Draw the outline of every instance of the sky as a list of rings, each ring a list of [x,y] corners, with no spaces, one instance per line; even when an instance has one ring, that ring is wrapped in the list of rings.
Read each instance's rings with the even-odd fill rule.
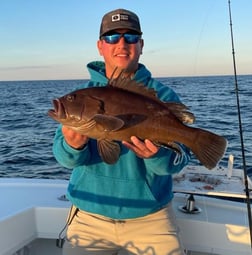
[[[144,48],[140,60],[152,73],[153,77],[197,76],[208,75],[226,75],[233,74],[233,65],[228,4],[228,0],[120,0],[94,0],[90,1],[79,0],[0,0],[0,81],[29,80],[88,79],[89,75],[86,66],[90,62],[96,60],[104,60],[99,55],[96,45],[98,38],[101,19],[106,12],[119,8],[128,9],[138,14],[143,32]],[[252,0],[231,0],[232,20],[234,39],[237,74],[252,74]]]

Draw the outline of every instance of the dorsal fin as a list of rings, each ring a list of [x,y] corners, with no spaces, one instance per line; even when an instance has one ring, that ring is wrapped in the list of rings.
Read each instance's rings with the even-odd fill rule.
[[[110,86],[121,89],[131,92],[143,95],[144,96],[151,98],[154,100],[157,100],[157,94],[155,90],[153,89],[148,88],[145,86],[143,84],[131,79],[130,75],[127,75],[125,71],[126,70],[122,70],[118,76],[117,78],[111,78],[108,83],[108,86]]]
[[[158,98],[157,93],[154,89],[147,88],[144,84],[131,79],[130,75],[129,75],[123,70],[120,72],[117,78],[113,78],[114,75],[117,69],[115,69],[113,73],[111,78],[108,83],[108,86],[110,86],[128,91],[142,95],[152,99],[160,103],[161,103],[170,111],[181,121],[185,124],[193,124],[195,120],[195,119],[194,115],[190,112],[188,111],[188,107],[183,104],[179,102],[163,102]]]

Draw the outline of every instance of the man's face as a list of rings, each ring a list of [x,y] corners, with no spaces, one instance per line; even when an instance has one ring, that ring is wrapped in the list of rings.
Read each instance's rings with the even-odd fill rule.
[[[106,72],[107,77],[110,78],[111,75],[116,67],[120,69],[124,69],[127,71],[125,72],[133,73],[137,70],[138,66],[138,62],[141,54],[142,54],[143,44],[143,39],[141,39],[136,43],[130,43],[132,44],[127,43],[123,37],[121,37],[118,42],[113,44],[109,43],[102,39],[97,42],[97,45],[100,55],[103,56],[105,62]],[[116,33],[122,34],[126,33],[130,33],[131,31],[123,29],[113,31]]]

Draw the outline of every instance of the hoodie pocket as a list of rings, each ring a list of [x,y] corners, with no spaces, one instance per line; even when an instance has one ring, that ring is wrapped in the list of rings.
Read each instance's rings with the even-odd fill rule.
[[[80,209],[114,218],[130,218],[143,216],[159,208],[159,203],[157,202],[145,180],[141,179],[120,179],[107,176],[102,176],[83,171],[81,177],[76,185],[70,183],[69,188],[69,195],[80,205]]]

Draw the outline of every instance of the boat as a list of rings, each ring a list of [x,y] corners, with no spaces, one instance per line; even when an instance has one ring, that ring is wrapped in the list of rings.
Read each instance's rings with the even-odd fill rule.
[[[189,165],[173,177],[174,187],[174,193],[173,206],[177,219],[181,234],[182,240],[188,255],[251,255],[250,231],[246,203],[242,202],[246,198],[244,191],[244,180],[243,171],[239,169],[233,169],[232,164],[228,163],[228,167],[217,167],[210,171],[201,166],[197,166]],[[43,179],[17,178],[0,178],[0,199],[1,203],[0,218],[0,255],[54,255],[61,254],[62,249],[57,247],[56,243],[59,239],[59,235],[64,227],[69,208],[71,204],[66,198],[67,180]],[[248,178],[249,182],[249,187],[252,187],[250,178]]]
[[[187,165],[180,173],[173,176],[174,188],[174,198],[172,203],[180,231],[183,244],[187,255],[252,255],[251,230],[251,214],[249,192],[252,188],[252,182],[245,170],[233,169],[233,157],[230,155],[227,167],[217,167],[210,171],[202,166]],[[0,178],[0,199],[1,203],[0,216],[0,255],[57,255],[62,253],[61,247],[68,211],[71,205],[66,196],[68,180],[18,178]],[[232,39],[232,50],[234,58],[234,52],[230,4],[229,0],[230,23]],[[236,67],[234,69],[236,77]],[[236,86],[238,90],[236,79]]]

